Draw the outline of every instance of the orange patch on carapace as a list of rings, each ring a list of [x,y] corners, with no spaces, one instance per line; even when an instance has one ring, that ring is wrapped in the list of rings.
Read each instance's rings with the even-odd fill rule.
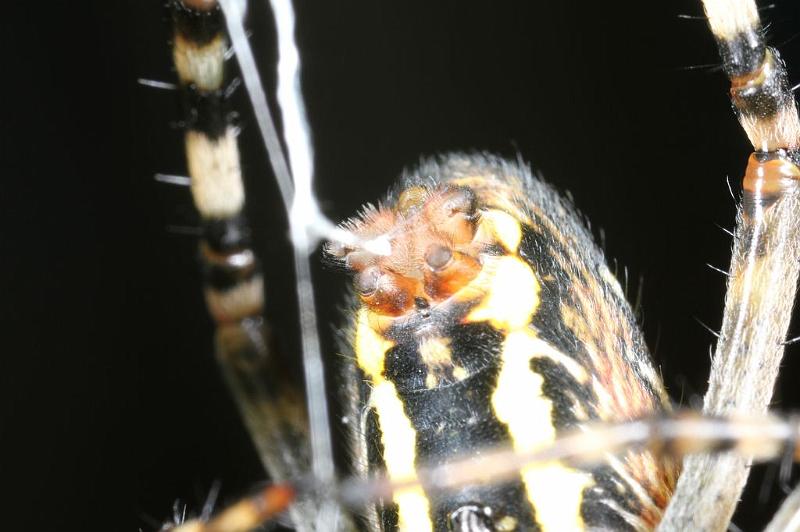
[[[422,309],[445,300],[470,282],[482,268],[478,256],[485,244],[474,241],[479,217],[476,195],[470,188],[445,184],[433,187],[413,186],[404,191],[393,206],[368,207],[359,218],[345,223],[345,227],[363,241],[379,238],[389,240],[391,252],[386,255],[374,254],[362,248],[328,244],[325,251],[355,273],[355,287],[361,299],[369,309],[381,315],[400,316],[415,307]]]

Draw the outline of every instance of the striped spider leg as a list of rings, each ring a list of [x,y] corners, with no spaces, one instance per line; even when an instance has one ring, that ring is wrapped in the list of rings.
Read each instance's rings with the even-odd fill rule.
[[[263,321],[263,276],[251,244],[249,229],[243,215],[245,197],[233,116],[225,104],[232,87],[226,73],[225,57],[229,50],[224,26],[227,19],[233,41],[246,39],[240,19],[244,16],[242,2],[225,2],[226,20],[216,2],[196,1],[169,3],[174,22],[173,57],[185,104],[185,146],[193,200],[201,218],[200,260],[204,271],[206,304],[216,325],[216,355],[250,432],[256,436],[259,455],[274,482],[300,478],[310,467],[320,483],[333,475],[324,380],[321,368],[313,302],[308,269],[309,245],[296,244],[295,253],[304,359],[308,412],[303,408],[304,401],[280,367],[271,336]],[[310,164],[309,155],[290,150],[288,162],[284,156],[263,93],[256,97],[256,113],[282,196],[292,218],[302,226],[293,231],[293,242],[317,237],[306,228],[323,226],[324,221],[313,221],[314,209],[297,199],[308,195],[303,188],[310,186],[310,168],[303,172],[303,164]],[[292,521],[300,531],[320,528],[313,522],[327,520],[324,506],[296,502],[289,513]],[[249,94],[262,91],[254,65],[247,64],[253,59],[241,51],[239,57]],[[287,132],[303,128],[302,109],[293,115],[284,105],[284,126]],[[290,146],[302,146],[308,142],[297,138]],[[289,160],[295,170],[290,177]],[[333,237],[338,230],[330,224]]]
[[[739,120],[755,151],[750,157],[744,177],[742,201],[738,214],[723,322],[704,401],[704,412],[711,415],[745,412],[765,412],[770,403],[784,350],[784,343],[794,303],[800,257],[800,205],[798,197],[800,121],[794,96],[788,82],[785,67],[776,50],[767,46],[755,2],[704,0],[704,6],[711,30],[718,44],[725,72],[731,80],[731,98]],[[719,530],[728,525],[749,473],[747,457],[728,455],[700,455],[687,459],[671,505],[661,525],[664,530],[680,529]]]
[[[740,217],[724,325],[706,405],[709,416],[764,413],[777,371],[796,281],[796,248],[788,235],[793,228],[792,217],[777,214],[791,211],[794,191],[791,127],[794,107],[783,72],[776,60],[764,66],[774,52],[765,52],[754,6],[748,4],[712,5],[707,6],[713,30],[720,44],[727,71],[742,89],[735,102],[756,149],[745,183],[743,209]],[[649,444],[654,449],[682,452],[731,447],[763,458],[782,454],[784,448],[774,441],[791,442],[796,431],[791,423],[755,418],[756,433],[778,434],[761,440],[748,430],[748,421],[724,420],[712,417],[705,420],[715,432],[709,443],[703,443],[703,429],[693,418],[678,415],[658,418],[645,424],[645,430],[636,432],[637,425],[618,425],[626,444]],[[686,516],[707,518],[709,522],[689,525],[711,530],[726,526],[746,475],[745,459],[731,454],[688,460],[678,490],[662,528],[680,530],[686,526]],[[220,352],[224,360],[233,351],[237,356],[255,351],[249,324],[260,319],[260,304],[247,300],[246,313],[231,312],[217,291],[230,295],[230,288],[241,281],[252,282],[258,275],[254,262],[242,260],[247,246],[238,240],[232,247],[223,249],[219,243],[203,244],[220,253],[215,256],[203,248],[209,274],[208,300],[214,316],[220,324]],[[257,425],[276,412],[268,410],[278,402],[269,397],[272,388],[259,379],[243,390],[255,390],[267,397],[242,397],[242,375],[233,375],[234,390],[238,389],[246,420],[258,436],[275,439],[258,442],[274,481],[300,477],[304,465],[288,467],[285,460],[270,463],[280,445],[293,440],[279,434],[293,430],[302,433],[302,422],[296,427],[270,427],[266,435]],[[624,444],[615,443],[613,426],[592,433],[601,443],[600,449],[578,445],[573,457],[570,452],[573,435],[569,434],[534,452],[544,452],[544,457],[523,453],[486,452],[493,473],[482,473],[494,481],[503,477],[503,463],[519,467],[553,459],[548,452],[579,463],[591,462],[601,450],[612,451]],[[236,530],[254,525],[290,498],[284,487],[266,489],[261,499],[248,500],[207,524],[189,523],[186,530]],[[422,470],[417,479],[375,478],[372,485],[354,482],[354,492],[369,485],[373,497],[391,490],[416,489],[425,482],[438,489],[452,489],[476,482],[475,470],[486,471],[460,462],[454,470]],[[450,513],[451,519],[465,530],[477,530],[486,523],[467,504]],[[222,221],[226,235],[240,212],[241,204],[216,212],[207,210],[201,200],[197,207],[207,220]],[[690,510],[689,502],[702,505],[705,497],[697,497],[697,484],[710,487],[706,492],[710,500],[726,499],[727,503],[706,511]],[[744,377],[755,379],[750,396],[717,384],[747,382]],[[375,291],[374,278],[362,275],[356,285],[369,294]],[[351,253],[363,250],[363,244],[350,244],[346,252],[334,251],[334,256],[352,258]],[[751,47],[744,64],[735,63],[743,43]],[[348,503],[370,497],[351,495],[344,488],[339,498]],[[196,147],[190,126],[187,141],[190,164]],[[293,519],[300,530],[303,525],[303,508],[295,507]],[[218,145],[224,142],[227,125],[223,119],[222,133],[211,139]],[[182,76],[184,85],[198,87],[197,79]],[[725,15],[739,11],[747,15],[729,20]],[[393,298],[390,303],[378,302],[376,308],[384,309],[397,302]],[[214,152],[214,147],[203,145],[201,156]],[[763,364],[763,353],[773,354],[771,364]],[[776,127],[770,121],[774,114],[783,120]],[[504,243],[505,236],[498,228],[494,236]],[[715,483],[724,487],[724,496],[712,487]],[[729,480],[732,470],[741,477],[738,481]],[[414,199],[406,211],[420,208]],[[428,265],[439,262],[426,253]],[[267,410],[265,417],[262,410],[253,412],[253,404]],[[606,440],[601,437],[606,429],[613,435]],[[729,463],[709,465],[703,459]],[[228,161],[217,168],[236,166]],[[764,275],[773,275],[775,279],[764,281]],[[715,13],[724,13],[719,24]],[[771,319],[758,319],[759,312]],[[244,383],[253,375],[244,373]],[[199,173],[190,171],[195,182]],[[509,525],[494,521],[492,526]],[[220,93],[220,85],[210,91]],[[774,325],[765,330],[763,323]],[[265,377],[275,379],[275,373]]]

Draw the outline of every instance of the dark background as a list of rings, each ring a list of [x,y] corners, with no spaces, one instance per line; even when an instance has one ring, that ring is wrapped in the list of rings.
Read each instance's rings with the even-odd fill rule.
[[[188,191],[153,181],[154,172],[185,173],[176,94],[138,86],[137,77],[173,81],[168,48],[169,29],[160,1],[127,0],[111,2],[9,3],[2,25],[4,38],[0,165],[0,308],[4,342],[0,362],[0,487],[4,530],[152,530],[169,517],[175,498],[197,510],[215,479],[221,481],[221,500],[230,501],[264,478],[258,461],[217,372],[211,351],[212,329],[201,298],[194,237],[182,234],[195,223]],[[609,259],[627,267],[630,293],[635,294],[642,278],[644,329],[674,399],[693,406],[704,391],[712,336],[697,321],[719,328],[724,278],[704,264],[727,268],[731,240],[717,225],[731,229],[735,210],[725,177],[736,187],[750,149],[731,114],[713,42],[702,20],[682,19],[678,15],[701,15],[700,2],[505,2],[304,2],[298,11],[305,88],[317,152],[317,188],[325,211],[336,221],[354,213],[362,201],[378,199],[402,168],[422,155],[455,149],[486,149],[512,156],[517,151],[558,188],[571,191],[578,206],[604,234]],[[284,217],[240,90],[249,209],[268,272],[269,311],[290,353],[296,352],[290,259]],[[800,82],[800,11],[788,0],[764,11],[771,38],[789,62],[791,81]],[[774,467],[757,473],[735,522],[746,531],[760,528],[781,498]],[[344,280],[332,272],[317,272],[323,332],[329,336]],[[797,351],[790,348],[775,399],[776,408],[799,408]],[[262,6],[252,13],[253,40],[270,82],[273,56],[269,21]]]

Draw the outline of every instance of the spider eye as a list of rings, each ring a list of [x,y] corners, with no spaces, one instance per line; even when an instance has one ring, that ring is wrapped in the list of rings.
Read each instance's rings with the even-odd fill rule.
[[[414,186],[403,191],[398,198],[395,210],[403,216],[407,216],[420,208],[424,205],[429,193],[425,187],[419,186]]]
[[[473,190],[464,186],[451,186],[442,191],[437,199],[428,209],[428,216],[433,226],[437,228],[438,232],[447,236],[451,243],[457,245],[471,242],[475,234],[477,218],[478,204],[477,196]]]
[[[429,268],[424,274],[424,290],[431,298],[438,299],[448,297],[455,293],[469,283],[478,273],[481,267],[478,260],[466,254],[455,251],[439,244],[431,244],[425,252],[425,261]]]
[[[399,316],[407,312],[414,303],[414,294],[417,281],[392,272],[386,271],[377,266],[371,266],[358,273],[355,277],[355,286],[363,302],[373,311],[385,316]]]
[[[365,297],[373,295],[376,291],[378,287],[378,283],[380,279],[381,273],[380,269],[376,267],[370,267],[356,274],[354,279],[355,287],[359,294]]]
[[[435,271],[443,269],[450,263],[453,258],[453,253],[449,248],[440,244],[431,244],[426,251],[425,256],[425,261],[428,266]]]
[[[449,215],[452,216],[459,214],[465,215],[468,218],[475,214],[477,205],[477,199],[475,194],[470,188],[460,186],[453,187],[448,191],[446,200],[444,206]]]

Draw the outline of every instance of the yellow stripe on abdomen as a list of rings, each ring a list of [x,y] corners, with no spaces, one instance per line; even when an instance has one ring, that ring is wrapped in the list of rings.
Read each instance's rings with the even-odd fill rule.
[[[388,476],[395,481],[416,480],[415,458],[416,454],[416,432],[403,409],[403,404],[398,395],[393,383],[384,380],[373,389],[370,402],[377,412],[382,433],[381,439],[384,451],[383,455]],[[426,532],[432,530],[432,523],[429,516],[430,506],[428,499],[422,488],[418,486],[396,491],[393,498],[398,507],[399,530],[410,532]]]
[[[494,327],[507,333],[501,351],[501,368],[492,398],[492,404],[496,417],[507,426],[515,451],[528,452],[549,444],[555,440],[556,429],[553,423],[553,402],[543,394],[544,377],[530,368],[531,359],[538,355],[547,356],[552,347],[540,340],[529,324],[538,309],[540,285],[530,265],[517,256],[503,256],[485,269],[489,276],[478,280],[486,289],[486,296],[465,319],[470,322],[488,321]],[[521,474],[529,500],[535,511],[536,520],[545,531],[580,530],[584,528],[581,510],[584,489],[592,484],[592,478],[588,473],[567,467],[557,462],[523,468]]]
[[[509,333],[503,345],[501,370],[492,399],[492,404],[498,419],[507,425],[515,450],[523,453],[554,442],[556,431],[552,421],[552,402],[542,394],[543,377],[530,369],[530,362],[541,342],[531,330],[519,330]],[[557,462],[524,468],[521,473],[528,497],[535,510],[536,519],[545,531],[578,530],[583,528],[581,509],[584,489],[591,484],[591,478],[587,473],[567,467]]]
[[[416,432],[404,409],[403,403],[393,383],[385,379],[383,375],[385,354],[395,344],[377,333],[370,324],[370,315],[368,309],[362,308],[357,314],[356,339],[356,361],[373,385],[369,404],[377,413],[381,434],[382,447],[387,476],[394,481],[416,480],[417,476],[415,464],[416,454]],[[397,490],[392,497],[398,507],[398,521],[399,529],[404,532],[430,532],[434,528],[430,516],[430,502],[421,486]]]

